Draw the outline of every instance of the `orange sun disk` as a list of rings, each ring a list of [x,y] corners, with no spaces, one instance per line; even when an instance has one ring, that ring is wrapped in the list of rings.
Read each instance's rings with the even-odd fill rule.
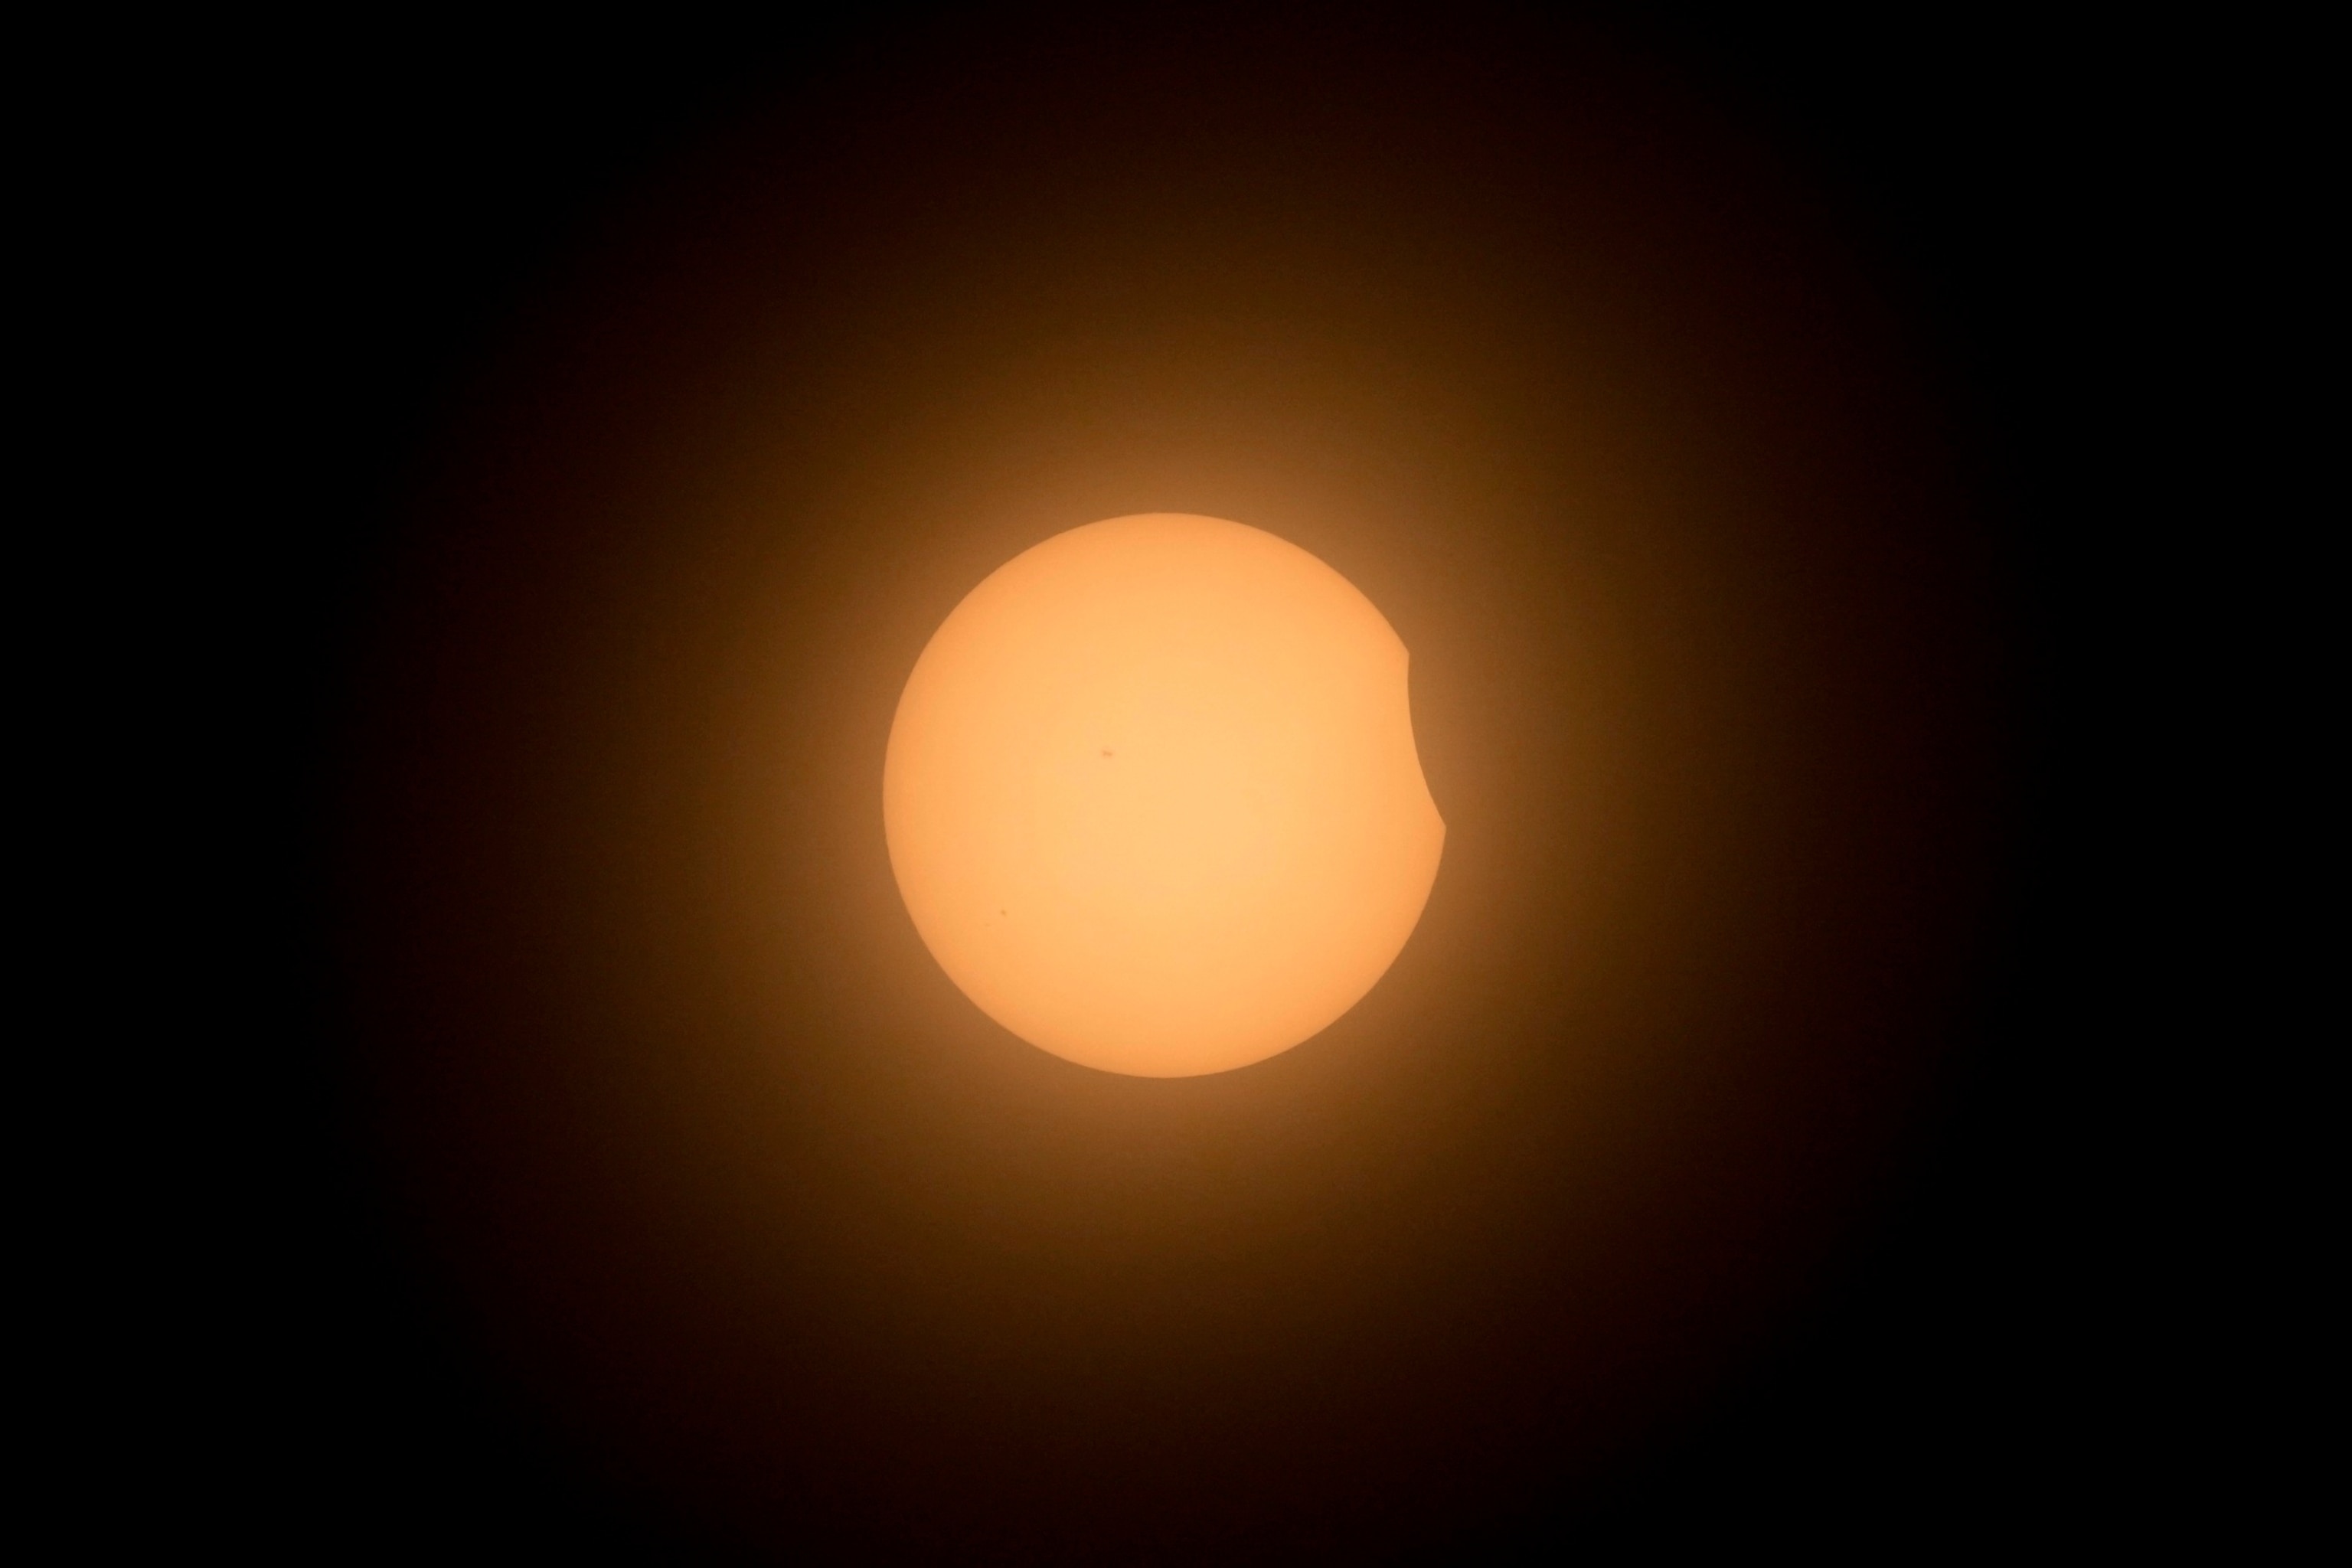
[[[1100,521],[1046,539],[985,578],[947,617],[922,653],[899,699],[884,765],[884,817],[893,872],[919,935],[950,977],[983,1012],[1024,1040],[1078,1064],[1135,1076],[1180,1077],[1231,1070],[1277,1054],[1317,1034],[1354,1005],[1387,971],[1416,925],[1436,875],[1445,832],[1414,750],[1405,646],[1371,602],[1323,561],[1276,536],[1226,520],[1150,513]]]

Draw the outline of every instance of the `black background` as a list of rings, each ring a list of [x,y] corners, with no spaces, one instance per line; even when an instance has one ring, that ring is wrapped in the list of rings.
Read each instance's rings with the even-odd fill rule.
[[[190,1434],[215,1456],[183,1507],[304,1555],[510,1551],[676,1562],[751,1551],[597,1457],[520,1386],[464,1322],[392,1198],[348,1015],[340,829],[362,626],[428,457],[473,385],[613,202],[706,137],[854,61],[886,60],[929,12],[736,26],[641,22],[542,30],[412,24],[343,27],[300,42],[301,68],[236,70],[192,115],[181,229],[212,253],[214,346],[258,373],[215,459],[248,499],[215,539],[244,581],[235,668],[257,702],[236,723],[268,784],[225,805],[264,897],[211,985],[243,1047],[227,1076],[228,1135],[205,1158],[230,1179],[180,1194],[200,1222],[184,1269],[205,1300],[178,1347]],[[1336,1541],[1334,1556],[1480,1554],[1528,1536],[1647,1548],[1685,1540],[1999,1540],[2056,1517],[2087,1520],[2133,1449],[2112,1372],[2137,1334],[2111,1279],[2145,1202],[2116,1171],[2117,1106],[2084,929],[2118,828],[2101,769],[2125,717],[2100,620],[2116,502],[2097,471],[2119,380],[2112,327],[2136,286],[2115,268],[2109,230],[2137,174],[2133,137],[2086,84],[2118,68],[2097,40],[2050,24],[1969,14],[1851,26],[1822,16],[1737,21],[1687,9],[1601,20],[1602,34],[1681,80],[1808,177],[1927,348],[1978,519],[2003,563],[2007,831],[1992,947],[1956,1033],[1962,1041],[1881,1203],[1843,1239],[1804,1303],[1692,1405],[1601,1464],[1523,1486],[1469,1517],[1430,1513],[1396,1542]],[[1197,40],[1233,18],[1193,11],[1086,33],[1092,49],[1152,48],[1155,28]],[[960,20],[1016,58],[1062,19]],[[1284,27],[1346,29],[1365,21],[1302,12]],[[861,1552],[812,1525],[805,1544],[819,1556]]]

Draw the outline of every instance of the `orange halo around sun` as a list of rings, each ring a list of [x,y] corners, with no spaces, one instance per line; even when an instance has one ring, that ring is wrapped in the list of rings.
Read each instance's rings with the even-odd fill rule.
[[[1445,834],[1413,745],[1403,642],[1360,591],[1315,556],[1267,532],[1211,517],[1150,513],[1100,521],[1046,539],[989,575],[947,617],[922,653],[899,700],[885,760],[884,817],[892,868],[918,931],[949,976],[984,1012],[1024,1040],[1076,1063],[1137,1076],[1181,1077],[1234,1069],[1285,1051],[1325,1028],[1369,993],[1411,936],[1434,880]]]

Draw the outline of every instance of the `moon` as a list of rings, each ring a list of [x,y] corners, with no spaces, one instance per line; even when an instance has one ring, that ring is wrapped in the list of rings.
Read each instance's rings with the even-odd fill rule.
[[[932,635],[902,690],[887,743],[882,792],[888,857],[919,937],[950,978],[984,1013],[1030,1045],[1093,1068],[1141,1077],[1183,1077],[1234,1070],[1286,1051],[1327,1028],[1378,984],[1416,927],[1438,871],[1445,832],[1414,748],[1405,644],[1367,596],[1319,558],[1272,533],[1219,518],[1164,513],[1117,517],[1055,535],[1008,562],[970,592]]]

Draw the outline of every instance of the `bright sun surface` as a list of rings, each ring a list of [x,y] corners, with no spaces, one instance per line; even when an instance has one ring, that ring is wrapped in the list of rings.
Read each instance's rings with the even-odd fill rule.
[[[884,820],[895,877],[921,938],[951,979],[984,1012],[1023,1039],[1077,1063],[1133,1076],[1176,1077],[1226,1071],[1276,1055],[1322,1030],[1358,1002],[1391,965],[1419,920],[1439,866],[1445,829],[1422,775],[1412,729],[1406,647],[1375,606],[1317,557],[1269,533],[1216,518],[1153,513],[1099,521],[1044,541],[982,581],[938,628],[907,681],[890,733],[884,775]]]

